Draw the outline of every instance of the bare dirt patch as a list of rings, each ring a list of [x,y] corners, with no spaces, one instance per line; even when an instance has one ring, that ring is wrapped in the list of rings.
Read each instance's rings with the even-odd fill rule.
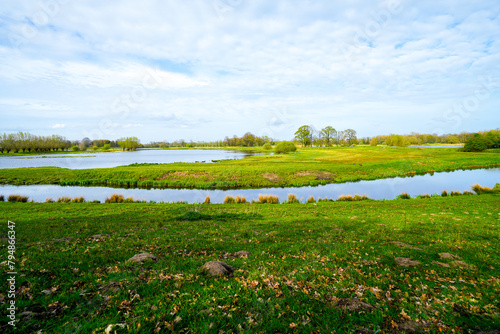
[[[362,301],[356,297],[352,298],[342,298],[337,300],[335,304],[335,306],[336,306],[344,310],[351,311],[351,312],[356,311],[368,311],[374,308],[373,307],[373,306]]]
[[[415,260],[412,260],[408,258],[398,257],[395,258],[396,263],[400,266],[408,267],[420,265],[420,262]]]
[[[442,267],[444,267],[449,268],[450,266],[449,264],[436,261],[435,261],[431,263]]]
[[[457,267],[461,267],[470,269],[474,267],[475,266],[465,263],[467,262],[456,260],[458,261],[454,261],[450,262],[451,266]]]
[[[415,246],[409,245],[401,242],[395,241],[391,242],[390,243],[397,246],[398,246],[402,248],[407,248],[417,250],[422,250],[422,249]]]
[[[294,174],[294,177],[314,176],[316,177],[316,180],[333,180],[334,178],[333,179],[334,174],[330,172],[322,171],[301,171]]]
[[[277,174],[273,173],[264,173],[260,175],[270,181],[274,182],[279,181],[283,181]]]
[[[454,255],[450,253],[444,252],[446,253],[441,253],[437,254],[439,255],[441,259],[460,259],[460,257],[456,255]]]

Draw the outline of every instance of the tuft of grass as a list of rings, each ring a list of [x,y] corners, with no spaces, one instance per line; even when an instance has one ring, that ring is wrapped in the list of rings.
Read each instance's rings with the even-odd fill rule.
[[[54,203],[54,200],[52,198],[48,197],[47,199],[46,197],[45,203]]]
[[[226,196],[224,200],[224,204],[230,204],[235,203],[235,198],[234,200],[233,196]]]
[[[338,197],[337,201],[353,201],[353,197],[350,195],[342,195]]]
[[[288,194],[288,203],[291,204],[295,203],[299,203],[301,202],[297,199],[295,194]]]
[[[82,196],[78,197],[75,197],[72,201],[72,202],[77,203],[84,203],[87,201],[83,198],[85,197],[81,197]]]
[[[207,195],[204,201],[204,204],[210,204],[210,197],[208,196]]]
[[[316,203],[316,201],[314,197],[315,196],[311,196],[307,199],[307,203]]]
[[[478,184],[475,184],[472,188],[472,189],[475,193],[479,195],[484,194],[488,194],[499,193],[500,191],[500,185],[497,183],[493,189],[488,187],[483,187]]]
[[[71,198],[66,196],[61,196],[63,197],[59,197],[57,200],[57,203],[69,203],[73,200]]]
[[[29,197],[25,196],[17,195],[9,195],[8,198],[8,202],[23,202],[23,203],[27,202]]]
[[[423,194],[425,195],[418,195],[417,198],[422,199],[423,199],[426,198],[424,199],[430,198],[432,197],[428,194]]]
[[[462,194],[461,192],[457,191],[451,191],[450,196],[461,196]]]
[[[123,195],[116,194],[112,194],[111,196],[105,199],[105,203],[122,203],[124,202],[124,198]]]
[[[247,203],[246,198],[242,196],[243,197],[237,196],[236,199],[236,203],[238,203],[242,204]]]
[[[258,201],[258,203],[265,204],[265,203],[270,204],[280,204],[279,199],[277,196],[271,195],[263,195],[259,194]]]
[[[399,199],[411,199],[411,197],[408,193],[404,192],[405,193],[402,193],[395,198]]]

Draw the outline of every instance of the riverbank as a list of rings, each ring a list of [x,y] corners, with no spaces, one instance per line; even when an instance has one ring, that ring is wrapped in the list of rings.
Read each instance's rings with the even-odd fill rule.
[[[390,147],[355,147],[353,148],[306,148],[287,155],[257,155],[238,160],[224,160],[214,164],[198,163],[142,164],[111,168],[87,169],[76,170],[50,167],[7,169],[0,170],[0,183],[17,185],[40,184],[52,184],[82,186],[99,186],[153,188],[237,189],[250,188],[315,186],[321,184],[350,182],[409,176],[462,169],[488,168],[500,166],[500,149],[477,153],[459,152],[455,149],[394,148]]]
[[[483,195],[439,198],[409,201],[370,201],[280,205],[262,204],[188,205],[184,204],[0,203],[0,220],[15,222],[17,254],[15,264],[18,281],[16,298],[17,332],[103,332],[111,325],[114,330],[134,333],[159,331],[224,332],[250,331],[255,332],[331,332],[401,332],[402,328],[413,328],[422,331],[464,332],[493,329],[500,327],[498,303],[500,250],[498,244],[500,233],[499,195]],[[213,278],[201,273],[200,266],[212,260],[224,261],[236,269],[230,277]],[[154,255],[158,260],[135,264],[127,260],[143,251]],[[0,285],[1,291],[8,291],[5,279]],[[8,333],[10,328],[3,322],[2,332]],[[6,308],[2,308],[0,315],[6,319]],[[6,248],[0,260],[6,260]]]

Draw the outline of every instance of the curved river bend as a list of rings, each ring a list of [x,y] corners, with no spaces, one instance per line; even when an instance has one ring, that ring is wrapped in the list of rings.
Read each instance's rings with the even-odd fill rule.
[[[340,195],[365,195],[370,198],[378,200],[387,199],[393,199],[404,191],[413,197],[422,194],[440,194],[443,190],[452,191],[471,191],[471,186],[477,183],[483,186],[494,187],[496,183],[500,183],[500,168],[490,169],[462,170],[400,178],[385,179],[357,182],[353,183],[330,184],[323,186],[312,187],[227,190],[168,189],[121,189],[105,187],[84,187],[70,186],[66,187],[55,185],[36,185],[22,186],[0,185],[0,194],[6,196],[13,194],[23,195],[36,202],[43,202],[47,198],[56,199],[63,196],[74,197],[83,196],[87,201],[98,200],[102,202],[108,197],[115,193],[138,200],[161,202],[173,202],[182,201],[192,203],[202,203],[206,196],[210,196],[211,203],[223,203],[225,196],[244,196],[248,202],[257,198],[261,194],[269,194],[278,196],[281,202],[287,200],[288,194],[294,194],[304,203],[311,195],[316,199],[321,198],[337,199]]]

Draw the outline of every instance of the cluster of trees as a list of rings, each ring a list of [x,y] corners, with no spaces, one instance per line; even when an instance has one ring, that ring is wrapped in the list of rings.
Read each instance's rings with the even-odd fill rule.
[[[296,131],[294,139],[302,144],[302,146],[330,146],[334,144],[340,146],[351,146],[357,144],[358,140],[356,136],[356,131],[352,129],[337,131],[334,127],[328,126],[317,132],[311,125],[303,125]]]
[[[476,133],[471,136],[466,142],[464,146],[463,151],[470,152],[479,152],[489,148],[500,148],[500,130],[489,130],[491,131],[480,133]]]
[[[14,134],[3,134],[0,138],[0,152],[11,152],[15,153],[20,152],[42,152],[54,150],[54,151],[67,149],[71,146],[71,142],[67,140],[64,137],[56,135],[48,136],[38,136],[23,132],[19,132]]]
[[[240,139],[235,135],[231,138],[226,136],[222,143],[223,146],[236,146],[249,147],[262,146],[266,143],[272,143],[272,139],[268,138],[267,136],[259,137],[247,131]]]
[[[359,139],[359,144],[369,144],[373,146],[378,144],[382,144],[390,146],[407,146],[411,145],[434,144],[454,144],[465,143],[474,133],[462,132],[459,134],[445,134],[440,136],[436,134],[422,134],[413,132],[406,135],[393,134],[389,135],[379,135],[373,138],[367,137]]]
[[[200,141],[196,142],[192,141],[187,142],[183,139],[172,142],[168,142],[164,141],[160,142],[153,142],[149,144],[145,144],[144,147],[161,148],[173,148],[177,147],[181,148],[202,147],[229,147],[234,146],[251,147],[262,146],[267,143],[273,144],[274,146],[275,142],[273,139],[266,136],[260,137],[253,134],[247,131],[241,138],[235,135],[231,138],[227,136],[223,140],[215,141]]]
[[[119,146],[121,147],[123,151],[134,151],[141,146],[139,139],[136,137],[126,137],[122,138],[117,141]]]

